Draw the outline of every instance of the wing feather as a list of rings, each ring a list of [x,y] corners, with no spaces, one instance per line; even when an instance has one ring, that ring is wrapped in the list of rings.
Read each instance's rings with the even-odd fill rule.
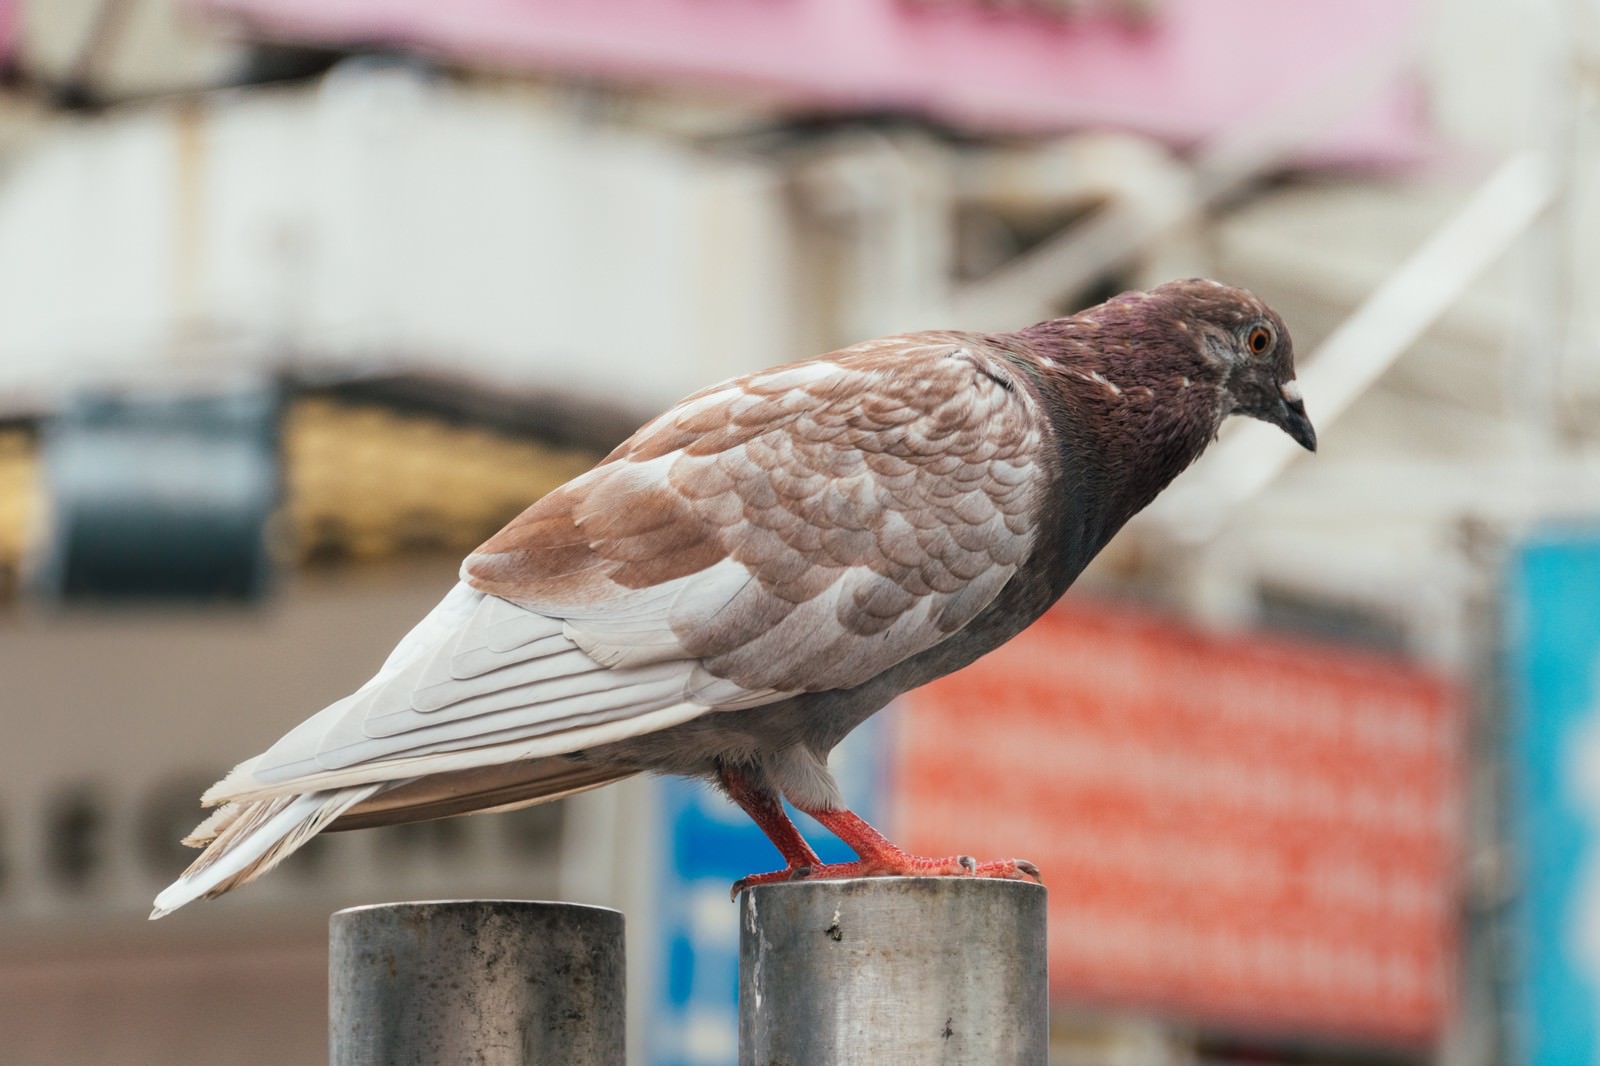
[[[409,662],[391,660],[373,681],[308,720],[243,769],[236,787],[218,794],[224,800],[239,790],[254,791],[263,786],[300,787],[323,773],[442,752],[459,751],[524,738],[545,738],[692,702],[697,664],[682,657],[611,669],[587,655],[564,634],[564,620],[539,615],[470,588],[470,604],[454,589],[435,610],[448,612],[454,631],[443,631],[426,621],[418,627],[436,635],[433,647],[414,641]],[[740,689],[725,694],[742,701],[771,695]],[[493,651],[489,634],[498,635],[505,650]],[[509,611],[526,617],[512,626]]]

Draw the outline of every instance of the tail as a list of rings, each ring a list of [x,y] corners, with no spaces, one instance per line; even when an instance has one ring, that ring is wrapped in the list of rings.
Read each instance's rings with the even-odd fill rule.
[[[508,765],[498,765],[405,779],[358,784],[305,793],[224,800],[183,842],[205,850],[178,880],[158,895],[150,919],[155,920],[195,900],[216,897],[267,872],[321,831],[372,827],[473,813],[505,811],[560,799],[632,776],[634,769],[580,765],[558,757]],[[235,771],[247,779],[249,762]]]
[[[222,805],[186,839],[186,843],[206,844],[206,849],[177,880],[156,897],[150,919],[158,919],[195,900],[214,897],[258,877],[283,860],[354,805],[380,791],[382,784],[370,784]]]

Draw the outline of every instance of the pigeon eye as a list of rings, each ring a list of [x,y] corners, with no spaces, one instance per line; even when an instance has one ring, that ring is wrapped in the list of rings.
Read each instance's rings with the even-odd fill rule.
[[[1251,329],[1247,337],[1247,345],[1252,354],[1261,355],[1270,348],[1272,343],[1272,333],[1266,326],[1258,325]]]

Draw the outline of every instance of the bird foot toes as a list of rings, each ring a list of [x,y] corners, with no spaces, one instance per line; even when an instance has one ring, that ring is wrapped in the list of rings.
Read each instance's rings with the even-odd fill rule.
[[[816,872],[816,868],[808,865],[800,865],[772,872],[748,876],[733,883],[730,890],[730,899],[736,898],[742,892],[748,888],[769,884],[808,879]]]
[[[1015,859],[980,862],[968,854],[941,858],[923,858],[902,853],[849,863],[793,866],[783,870],[746,877],[733,884],[729,897],[736,898],[744,889],[768,884],[807,880],[832,880],[863,877],[919,876],[980,877],[1043,882],[1038,867],[1030,861]]]
[[[974,876],[1018,880],[1030,880],[1042,884],[1042,876],[1037,865],[1025,859],[1011,859],[987,862],[977,865],[972,872]]]

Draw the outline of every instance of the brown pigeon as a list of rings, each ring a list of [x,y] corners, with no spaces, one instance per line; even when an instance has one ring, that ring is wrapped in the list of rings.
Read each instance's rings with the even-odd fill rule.
[[[1316,444],[1296,383],[1291,341],[1280,318],[1250,293],[1204,279],[1123,294],[1082,313],[1007,333],[924,332],[879,339],[707,388],[645,425],[596,467],[536,502],[464,561],[460,582],[401,642],[373,678],[225,776],[203,799],[216,809],[185,842],[207,849],[158,899],[153,917],[256,878],[318,832],[530,806],[649,771],[711,778],[764,829],[787,868],[743,880],[912,874],[1038,877],[1031,863],[908,856],[844,806],[826,761],[833,746],[897,695],[962,667],[1017,634],[1045,611],[1122,525],[1200,455],[1230,413],[1273,422],[1310,451]],[[783,811],[783,797],[851,845],[860,861],[824,867]]]

